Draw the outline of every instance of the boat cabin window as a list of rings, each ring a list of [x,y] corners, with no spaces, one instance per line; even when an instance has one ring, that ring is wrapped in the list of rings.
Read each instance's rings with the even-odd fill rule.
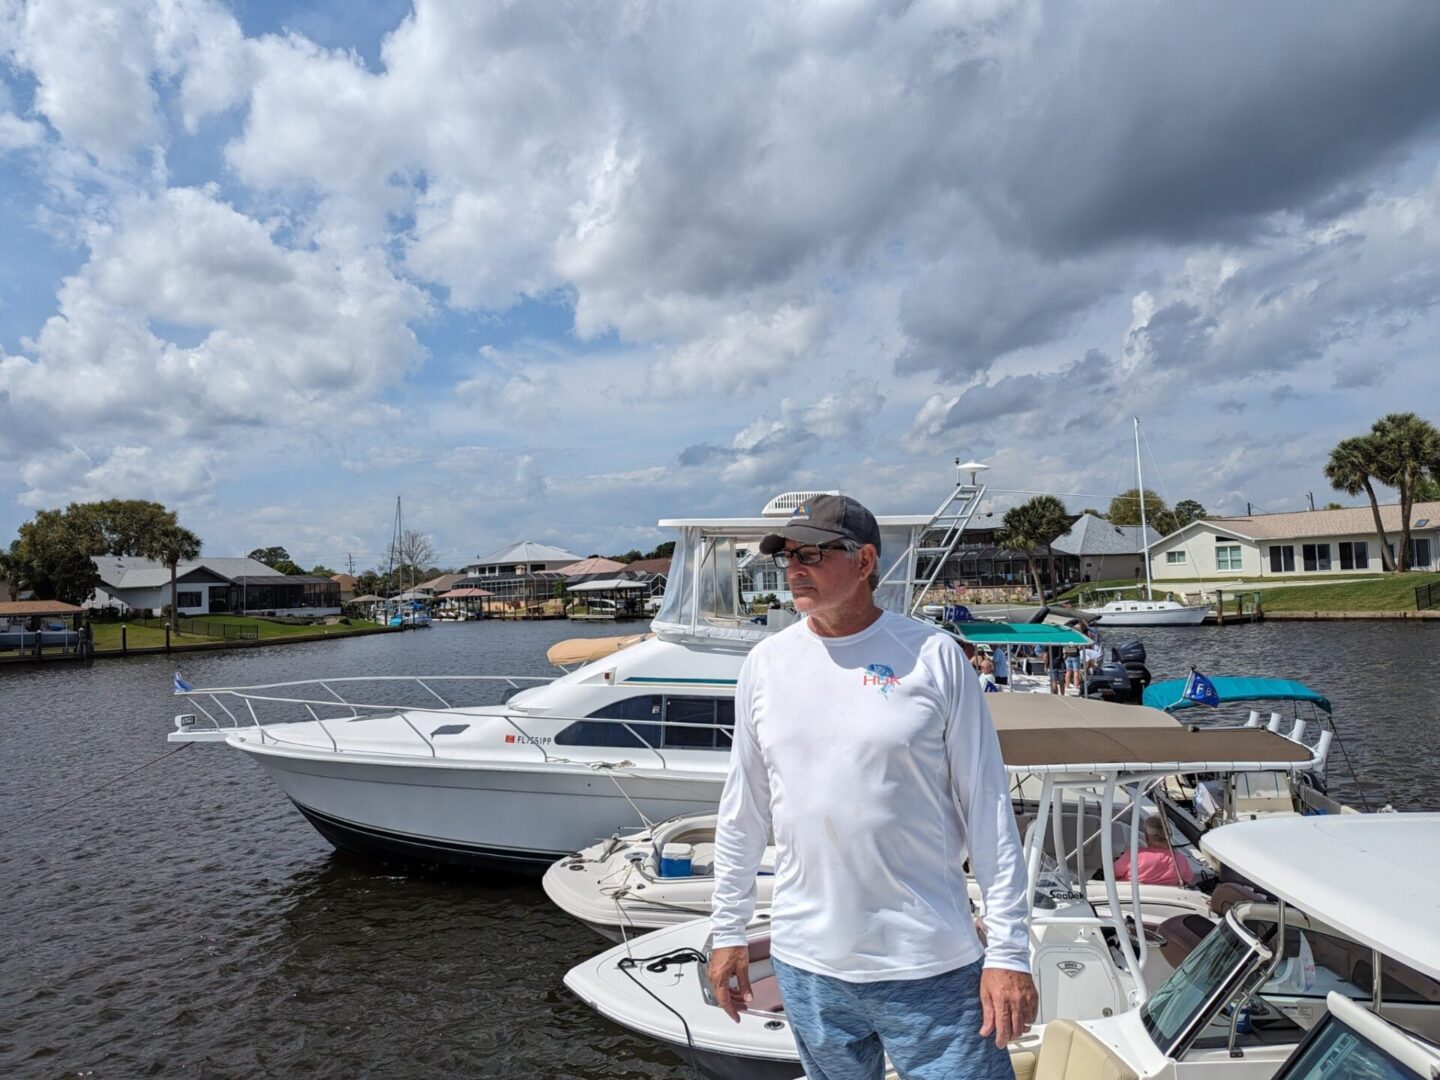
[[[734,699],[684,696],[643,695],[610,704],[588,715],[592,718],[573,722],[555,736],[556,745],[603,747],[659,747],[677,749],[729,750],[734,722]]]
[[[664,748],[729,750],[734,722],[734,701],[728,698],[686,697],[667,697],[665,703],[663,743]],[[687,725],[708,725],[705,727],[693,727]]]
[[[581,720],[570,724],[555,736],[556,745],[604,747],[654,747],[660,742],[662,707],[662,695],[642,695],[609,704],[589,714],[594,720]]]
[[[1211,1016],[1228,1001],[1260,958],[1260,954],[1225,921],[1202,939],[1181,964],[1155,991],[1142,1007],[1141,1018],[1146,1031],[1160,1051],[1171,1057],[1178,1057]]]
[[[1332,1015],[1314,1029],[1312,1033],[1287,1061],[1274,1080],[1416,1080],[1416,1074],[1378,1046],[1366,1039]]]

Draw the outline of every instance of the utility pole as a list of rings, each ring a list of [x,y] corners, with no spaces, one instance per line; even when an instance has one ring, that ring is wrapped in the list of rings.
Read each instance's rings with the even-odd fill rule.
[[[1247,506],[1246,515],[1247,517],[1252,516],[1252,505],[1248,500],[1245,506]]]
[[[1313,491],[1307,491],[1307,496],[1310,512],[1315,510]]]
[[[347,571],[350,575],[354,576],[354,558],[353,553],[347,553]]]

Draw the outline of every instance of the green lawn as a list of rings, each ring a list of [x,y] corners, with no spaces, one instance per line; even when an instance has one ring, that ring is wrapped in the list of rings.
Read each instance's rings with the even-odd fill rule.
[[[1440,573],[1406,573],[1377,575],[1374,580],[1355,581],[1345,584],[1320,584],[1315,586],[1259,590],[1264,611],[1394,611],[1415,610],[1415,589],[1440,582]]]
[[[289,625],[246,616],[230,615],[213,615],[196,618],[195,623],[208,623],[217,628],[222,625],[256,626],[261,639],[341,636],[361,630],[374,630],[375,624],[355,620],[349,625]],[[126,626],[126,644],[128,648],[164,647],[166,630],[161,626],[143,626],[132,623],[97,622],[92,624],[96,651],[118,651],[121,647],[121,626]],[[171,645],[207,643],[223,640],[220,634],[207,636],[178,633],[171,637]],[[190,621],[182,618],[182,625]]]
[[[1440,582],[1440,574],[1408,572],[1403,574],[1388,573],[1357,581],[1354,574],[1307,575],[1304,583],[1275,588],[1256,587],[1259,583],[1251,581],[1235,589],[1225,589],[1226,612],[1234,611],[1238,593],[1244,593],[1248,605],[1249,597],[1258,590],[1264,611],[1398,611],[1415,609],[1415,588]],[[1101,588],[1137,587],[1137,583],[1128,579],[1083,584],[1062,595],[1061,602],[1074,602],[1081,592]],[[1154,586],[1158,597],[1169,587],[1198,583],[1168,580]]]

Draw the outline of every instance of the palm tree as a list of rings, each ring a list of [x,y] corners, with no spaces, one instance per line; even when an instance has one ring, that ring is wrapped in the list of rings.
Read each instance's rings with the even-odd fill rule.
[[[1412,413],[1390,413],[1373,423],[1370,439],[1375,446],[1379,467],[1377,479],[1396,490],[1400,497],[1402,534],[1398,552],[1398,566],[1401,571],[1408,569],[1410,557],[1411,513],[1416,493],[1429,467],[1440,458],[1440,433],[1434,425]]]
[[[1052,543],[1069,528],[1070,520],[1063,503],[1055,496],[1038,496],[1006,512],[996,541],[999,546],[1024,553],[1038,596],[1043,604],[1045,596],[1034,555],[1041,546],[1046,550],[1052,587],[1056,584]]]
[[[1381,469],[1376,446],[1371,436],[1358,436],[1344,439],[1333,448],[1323,473],[1334,489],[1355,497],[1363,491],[1369,498],[1379,539],[1383,566],[1386,571],[1394,571],[1395,564],[1383,525],[1373,484]]]
[[[172,634],[178,629],[177,562],[192,560],[200,555],[203,541],[195,534],[175,523],[158,528],[144,538],[142,555],[155,559],[169,568],[171,577],[170,627]]]

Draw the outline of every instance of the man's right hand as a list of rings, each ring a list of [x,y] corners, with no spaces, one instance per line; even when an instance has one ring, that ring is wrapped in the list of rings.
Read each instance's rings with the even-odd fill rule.
[[[710,954],[708,975],[716,1001],[731,1019],[738,1023],[741,1011],[753,1000],[749,979],[748,946],[715,947]]]

